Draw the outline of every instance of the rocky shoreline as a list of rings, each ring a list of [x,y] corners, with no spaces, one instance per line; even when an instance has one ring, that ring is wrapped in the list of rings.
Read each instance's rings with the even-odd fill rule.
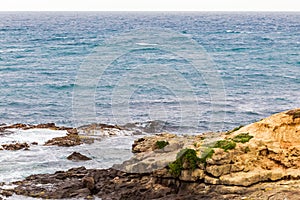
[[[222,133],[209,133],[191,136],[181,136],[167,133],[163,133],[151,136],[146,136],[135,141],[132,147],[134,156],[122,164],[116,165],[109,169],[87,169],[83,167],[70,169],[66,171],[58,171],[53,174],[42,174],[32,175],[21,181],[14,182],[15,188],[11,189],[2,189],[0,193],[6,196],[14,194],[43,198],[79,198],[92,199],[96,197],[104,199],[274,199],[300,199],[300,108],[272,115],[258,122]],[[70,129],[69,134],[64,138],[60,138],[60,141],[70,140],[69,135],[76,136],[75,129]]]
[[[2,124],[0,127],[0,135],[8,135],[12,133],[10,130],[13,129],[30,130],[28,129],[46,129],[53,130],[66,131],[66,135],[61,137],[55,137],[47,141],[42,145],[47,146],[54,146],[54,145],[62,147],[68,147],[80,145],[84,143],[90,144],[94,142],[95,138],[94,139],[95,132],[99,132],[103,136],[112,136],[117,135],[117,133],[126,129],[122,128],[118,126],[102,124],[92,124],[76,128],[60,126],[56,126],[55,123],[40,124],[36,125],[25,124],[17,123],[19,124],[8,125]],[[29,150],[30,146],[34,145],[38,145],[37,141],[30,144],[23,142],[25,143],[13,142],[15,143],[4,144],[0,145],[0,150]],[[83,133],[81,134],[79,133],[79,129]]]
[[[103,170],[93,169],[87,169],[81,167],[79,168],[73,168],[67,171],[58,171],[54,174],[40,174],[29,176],[25,180],[13,183],[18,186],[14,189],[2,191],[2,194],[12,195],[13,193],[33,197],[49,199],[75,198],[94,199],[95,196],[104,199],[186,199],[276,199],[299,199],[300,180],[283,180],[275,182],[262,182],[248,187],[238,186],[233,186],[218,184],[209,184],[202,181],[184,181],[179,179],[159,177],[157,174],[144,174],[126,173],[112,168]]]

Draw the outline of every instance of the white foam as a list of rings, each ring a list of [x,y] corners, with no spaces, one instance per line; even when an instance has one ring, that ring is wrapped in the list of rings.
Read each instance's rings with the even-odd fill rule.
[[[19,185],[12,184],[8,184],[6,185],[0,186],[0,188],[6,190],[10,190],[15,188]]]
[[[6,198],[9,200],[43,200],[40,198],[36,198],[23,196],[14,194],[11,196]]]
[[[53,131],[44,129],[40,130],[35,130],[14,130],[23,136],[18,136],[14,133],[5,137],[7,141],[16,139],[20,142],[28,142],[35,141],[39,142],[39,145],[30,145],[30,150],[5,151],[5,150],[0,151],[0,182],[10,182],[23,179],[27,176],[34,174],[45,173],[53,173],[59,170],[66,170],[70,168],[84,166],[87,168],[107,168],[116,163],[121,163],[125,160],[129,159],[132,156],[131,147],[133,140],[137,138],[137,136],[128,136],[106,137],[99,136],[99,140],[95,140],[95,142],[91,144],[84,144],[70,147],[48,146],[43,145],[46,140],[55,137],[65,135],[66,131]],[[75,151],[92,158],[92,160],[81,162],[74,162],[66,159],[68,156]],[[2,142],[4,141],[1,137]]]
[[[156,46],[158,44],[154,44],[141,42],[142,43],[136,43],[137,45],[144,46]]]
[[[55,137],[59,137],[64,136],[67,134],[67,131],[63,130],[59,130],[41,129],[30,129],[26,130],[18,129],[6,129],[9,131],[14,132],[11,134],[4,135],[0,137],[0,144],[7,144],[15,142],[21,142],[19,143],[28,142],[26,143],[38,142],[39,144],[43,144],[47,141]]]
[[[80,134],[82,135],[95,136],[129,136],[133,135],[132,132],[133,131],[121,130],[114,128],[105,128],[103,129],[99,129],[86,131],[84,130],[80,130]]]

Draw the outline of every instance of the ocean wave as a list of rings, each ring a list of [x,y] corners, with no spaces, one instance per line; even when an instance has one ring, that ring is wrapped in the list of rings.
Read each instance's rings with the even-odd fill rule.
[[[46,42],[47,41],[61,41],[70,40],[74,40],[77,38],[65,36],[58,36],[54,37],[56,36],[47,38]]]
[[[140,122],[128,123],[120,127],[123,127],[129,130],[139,131],[142,133],[157,133],[165,131],[169,126],[170,128],[170,124],[166,122],[158,120],[154,120],[152,121]]]
[[[144,46],[155,46],[159,44],[153,44],[155,43],[151,44],[152,43],[139,42],[141,43],[136,43],[137,45]]]
[[[4,137],[0,137],[0,144],[7,144],[17,142],[21,143],[25,142],[30,143],[36,142],[40,144],[44,144],[47,141],[55,137],[59,137],[64,136],[67,134],[67,131],[63,130],[59,130],[41,129],[30,129],[26,130],[11,128],[13,129],[7,129],[5,130],[10,132],[10,134]]]
[[[5,68],[0,68],[0,71],[7,72],[13,72],[22,71],[26,70],[26,68],[20,67],[3,67]]]
[[[229,29],[224,32],[228,33],[242,33],[239,31]]]
[[[133,135],[154,134],[164,132],[178,133],[178,130],[183,129],[187,131],[185,132],[189,132],[189,130],[194,130],[195,133],[198,130],[194,127],[187,126],[173,123],[160,120],[150,120],[152,121],[138,122],[130,122],[123,125],[115,125],[111,124],[95,123],[84,125],[77,128],[82,131],[84,133],[88,133],[98,135]],[[104,132],[104,130],[108,131],[108,130],[112,132]]]
[[[238,48],[234,48],[230,49],[230,51],[235,52],[245,51],[249,49],[250,48],[242,47],[236,47]]]
[[[60,85],[50,84],[46,84],[46,87],[51,89],[60,90],[66,90],[74,87],[76,84],[71,83],[69,84]]]

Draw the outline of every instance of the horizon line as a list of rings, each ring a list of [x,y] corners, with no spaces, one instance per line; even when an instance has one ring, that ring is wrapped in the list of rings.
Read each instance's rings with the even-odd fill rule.
[[[0,12],[299,12],[300,14],[300,11],[298,10],[1,10],[0,8]]]

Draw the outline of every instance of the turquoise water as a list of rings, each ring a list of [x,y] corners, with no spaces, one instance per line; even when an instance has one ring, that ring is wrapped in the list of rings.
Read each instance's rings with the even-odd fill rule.
[[[187,98],[180,99],[172,87],[164,87],[158,84],[144,85],[133,92],[128,100],[129,114],[130,118],[125,123],[154,121],[153,126],[159,126],[159,131],[166,130],[179,133],[179,127],[184,127],[187,132],[200,132],[212,129],[208,124],[214,122],[213,131],[231,129],[238,125],[250,123],[274,113],[300,106],[300,76],[300,13],[71,13],[0,13],[0,123],[39,123],[54,122],[60,125],[75,126],[94,122],[109,123],[119,123],[114,119],[117,110],[124,111],[112,104],[112,93],[124,74],[128,77],[134,67],[148,65],[144,74],[142,69],[137,76],[146,82],[150,79],[160,82],[160,78],[170,76],[164,69],[173,67],[183,75],[184,79],[189,81],[191,91],[197,100],[196,108],[194,99]],[[194,72],[190,64],[172,53],[154,47],[146,48],[148,43],[140,44],[141,48],[115,59],[97,82],[92,103],[95,118],[86,118],[83,113],[79,122],[74,116],[73,98],[77,87],[76,82],[79,71],[88,57],[100,47],[106,44],[106,40],[137,29],[150,29],[170,30],[194,40],[205,50],[222,82],[222,87],[225,95],[221,102],[214,102],[214,108],[212,112],[212,97],[205,77]],[[195,112],[181,112],[186,106],[193,106]],[[185,126],[182,121],[191,117],[196,121]],[[213,118],[213,112],[220,114],[221,118]],[[148,69],[156,69],[152,73]]]

